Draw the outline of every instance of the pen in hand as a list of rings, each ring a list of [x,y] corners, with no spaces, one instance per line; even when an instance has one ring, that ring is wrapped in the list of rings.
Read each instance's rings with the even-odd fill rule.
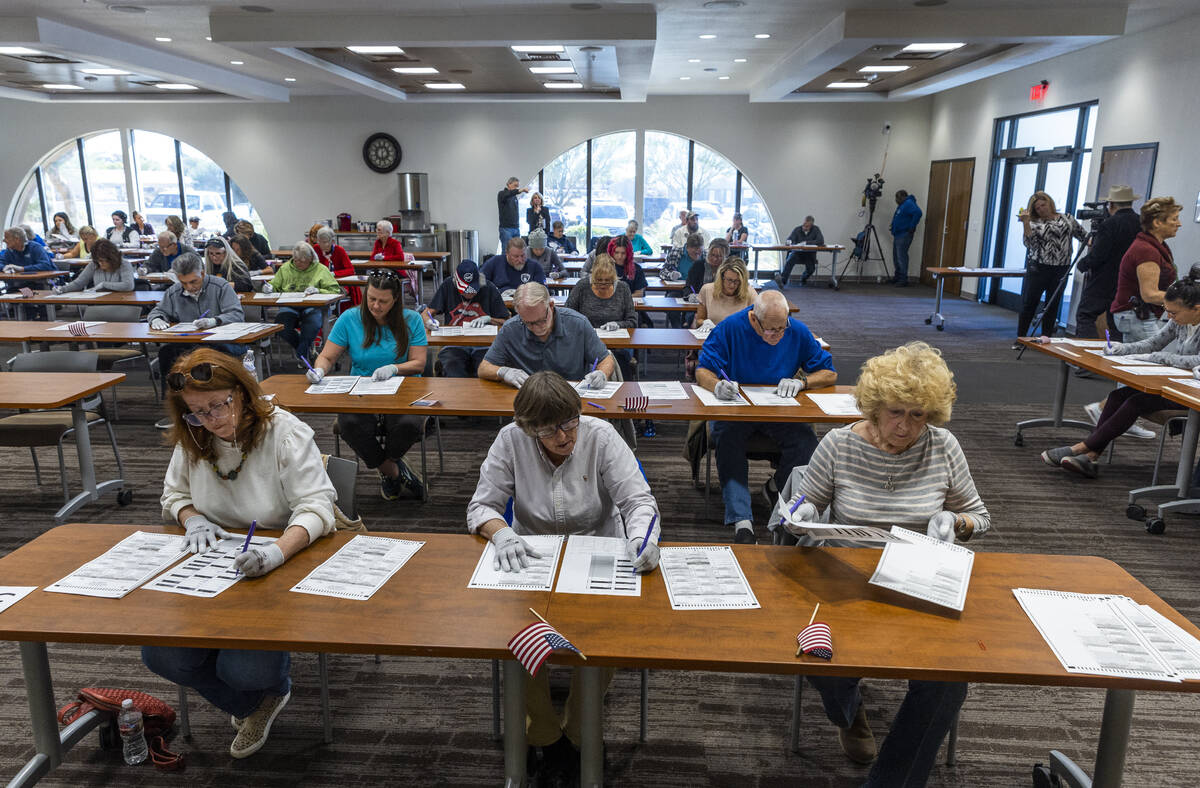
[[[804,501],[806,497],[803,493],[799,498],[790,508],[788,514],[790,515],[795,513],[799,507]],[[783,526],[785,521],[785,517],[781,517],[779,522],[779,526]]]
[[[244,554],[247,550],[250,544],[255,531],[256,530],[257,520],[252,520],[252,522],[245,539],[241,552]],[[240,574],[240,570],[235,570],[235,575]]]
[[[652,533],[658,517],[658,513],[656,511],[651,520],[649,526],[644,536],[636,557],[640,557],[645,548]],[[635,567],[633,574],[637,575],[637,570]]]

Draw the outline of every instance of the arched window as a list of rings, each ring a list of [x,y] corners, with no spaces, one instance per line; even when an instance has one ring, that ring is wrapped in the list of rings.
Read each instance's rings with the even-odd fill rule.
[[[135,129],[114,129],[94,132],[63,143],[45,155],[33,169],[22,187],[6,226],[24,222],[48,232],[53,227],[53,215],[60,211],[67,213],[75,227],[89,223],[103,233],[113,211],[139,211],[156,230],[165,229],[164,220],[170,214],[185,219],[199,215],[201,228],[211,232],[224,232],[223,212],[232,211],[241,219],[249,219],[259,233],[265,234],[260,218],[244,192],[218,165],[202,152],[186,143],[159,133]]]
[[[737,211],[750,231],[749,243],[768,246],[779,242],[774,223],[757,190],[737,167],[720,153],[700,143],[675,134],[653,130],[616,132],[586,140],[557,156],[526,184],[532,192],[541,192],[553,221],[563,221],[566,234],[574,237],[582,253],[593,236],[622,234],[629,220],[636,219],[646,240],[657,250],[669,240],[681,209],[696,210],[702,227],[712,237],[723,237]],[[764,253],[761,263],[768,269],[778,265],[774,253]],[[523,194],[521,204],[522,221],[531,196]]]

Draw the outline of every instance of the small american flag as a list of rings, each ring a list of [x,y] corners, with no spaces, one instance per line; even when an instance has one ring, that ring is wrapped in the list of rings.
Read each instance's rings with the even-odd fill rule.
[[[31,288],[27,287],[21,287],[18,292],[25,298],[31,298],[34,296],[34,292]]]
[[[508,643],[508,648],[534,678],[540,668],[554,651],[564,649],[582,653],[577,648],[551,626],[542,620],[529,625],[517,633]]]
[[[630,396],[625,398],[624,403],[624,411],[634,411],[639,412],[647,410],[649,406],[649,398],[645,396]]]
[[[833,655],[831,633],[829,626],[823,622],[813,622],[804,628],[797,637],[797,641],[800,652],[831,661]]]
[[[79,321],[68,324],[68,332],[74,336],[88,336],[87,326],[85,322]]]

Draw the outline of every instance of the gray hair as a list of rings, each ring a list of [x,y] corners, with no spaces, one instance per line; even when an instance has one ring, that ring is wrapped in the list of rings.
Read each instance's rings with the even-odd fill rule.
[[[549,291],[544,284],[534,281],[523,284],[517,288],[513,298],[514,309],[525,307],[531,307],[543,304],[548,304],[551,300]]]
[[[815,222],[815,218],[811,215],[807,215],[804,220],[806,222]]]
[[[637,221],[631,219],[627,225],[626,230],[627,232],[630,228],[634,229],[635,234],[639,228],[639,225]]]
[[[316,254],[314,249],[308,242],[299,242],[293,247],[292,254],[293,263],[298,258],[304,259],[310,263],[316,260]]]
[[[225,259],[219,270],[212,270],[211,273],[232,282],[237,276],[249,276],[249,271],[247,265],[233,249],[226,238],[217,234],[210,241],[219,240],[225,251]],[[204,251],[204,261],[206,269],[213,267],[209,254],[210,248],[206,243]]]
[[[158,232],[157,236],[158,240],[168,240],[172,245],[178,242],[178,237],[173,232],[166,230]]]
[[[387,235],[390,235],[394,230],[394,226],[390,221],[386,220],[381,220],[376,223],[376,229],[377,231],[382,228],[386,228]]]
[[[199,255],[191,252],[187,252],[181,254],[174,258],[171,265],[171,270],[178,276],[186,276],[203,272],[204,265]]]
[[[769,289],[759,293],[755,299],[753,307],[753,313],[760,325],[763,323],[773,309],[781,309],[785,315],[789,314],[789,304],[783,293],[777,290]]]
[[[515,236],[510,238],[506,247],[506,252],[508,248],[526,249],[526,243],[524,239],[519,236]]]
[[[323,226],[316,232],[316,238],[320,241],[328,240],[332,241],[336,239],[336,233],[330,226]]]
[[[24,228],[20,226],[12,226],[4,230],[4,236],[7,237],[13,236],[21,238],[23,240],[28,240]]]
[[[539,228],[530,232],[528,236],[528,242],[530,247],[534,249],[545,249],[547,240],[546,232]]]
[[[36,233],[33,228],[30,224],[22,224],[21,227],[25,234],[27,240],[33,241],[36,236]]]

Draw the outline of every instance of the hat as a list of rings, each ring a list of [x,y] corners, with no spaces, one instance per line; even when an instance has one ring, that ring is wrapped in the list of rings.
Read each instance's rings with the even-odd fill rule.
[[[1121,203],[1132,202],[1142,197],[1133,193],[1133,189],[1127,185],[1111,185],[1107,194],[1104,199],[1105,201]]]
[[[528,243],[531,248],[540,249],[545,249],[547,238],[546,233],[541,229],[539,228],[532,231],[528,234]]]
[[[205,244],[206,248],[217,248],[224,249],[226,245],[225,241],[219,236],[210,237]]]
[[[698,218],[699,214],[695,211],[688,211],[686,219],[687,218],[689,219],[694,218]]]
[[[128,216],[124,211],[120,210],[114,210],[110,216],[119,216],[123,223],[128,223]]]
[[[454,276],[455,285],[460,294],[469,296],[475,294],[479,291],[481,278],[478,266],[475,262],[469,259],[464,259],[457,267]]]
[[[188,222],[191,223],[199,223],[199,216],[195,215],[193,215],[189,217]]]

